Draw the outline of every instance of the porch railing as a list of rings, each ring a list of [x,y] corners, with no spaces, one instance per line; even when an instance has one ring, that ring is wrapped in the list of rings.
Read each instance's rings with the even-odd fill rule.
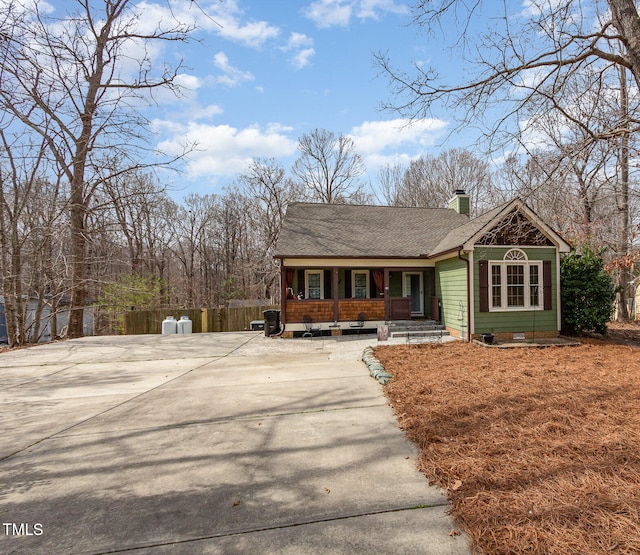
[[[333,322],[335,319],[333,298],[324,300],[287,300],[286,305],[286,314],[287,322],[292,323],[302,323],[305,315],[317,322]],[[384,299],[338,299],[338,321],[354,321],[358,320],[361,313],[365,314],[367,320],[385,320],[385,308]]]

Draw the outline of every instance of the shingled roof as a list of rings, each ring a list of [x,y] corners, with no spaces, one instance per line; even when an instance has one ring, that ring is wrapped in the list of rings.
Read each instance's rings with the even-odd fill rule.
[[[414,258],[427,256],[432,253],[451,231],[469,222],[469,218],[450,209],[443,209],[329,204],[293,203],[288,207],[276,249],[276,257],[323,257]]]
[[[561,252],[570,252],[570,246],[554,230],[549,227],[519,198],[515,198],[489,211],[466,223],[451,230],[446,236],[434,249],[430,254],[432,256],[470,247],[472,243],[481,239],[480,234],[489,232],[502,222],[508,214],[517,211],[530,221],[551,243],[558,246]]]
[[[497,207],[451,230],[433,250],[430,254],[442,253],[449,252],[460,248],[475,235],[492,222],[492,220],[505,211],[508,206],[515,203],[512,201]]]

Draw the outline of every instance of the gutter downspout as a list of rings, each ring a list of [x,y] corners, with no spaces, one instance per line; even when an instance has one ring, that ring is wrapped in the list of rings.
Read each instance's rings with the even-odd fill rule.
[[[467,334],[466,341],[471,343],[471,332],[470,328],[471,320],[471,289],[470,278],[471,280],[470,271],[470,263],[468,258],[462,258],[461,254],[463,250],[458,249],[457,255],[459,260],[464,261],[466,264],[467,291]]]

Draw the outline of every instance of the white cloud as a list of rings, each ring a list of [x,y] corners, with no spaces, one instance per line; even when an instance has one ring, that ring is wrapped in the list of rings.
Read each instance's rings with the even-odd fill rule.
[[[215,104],[211,104],[206,106],[201,107],[193,105],[189,107],[189,117],[195,120],[206,120],[222,114],[224,111],[221,107]]]
[[[404,4],[397,4],[392,0],[361,0],[358,4],[357,16],[362,19],[366,19],[368,18],[377,20],[380,19],[380,12],[385,12],[399,14],[404,14],[408,13],[408,6]]]
[[[291,139],[287,134],[293,130],[280,124],[269,124],[263,127],[256,125],[241,129],[235,128],[229,125],[209,125],[193,121],[183,125],[167,122],[156,122],[155,128],[166,131],[172,136],[158,145],[159,149],[169,154],[180,154],[184,144],[197,143],[196,150],[187,156],[187,165],[189,177],[194,178],[225,176],[232,176],[244,171],[253,158],[281,158],[293,155],[296,150],[296,141]]]
[[[353,10],[353,2],[342,0],[318,0],[311,3],[304,11],[305,16],[313,21],[320,28],[326,28],[336,26],[346,26],[349,24]]]
[[[352,129],[350,136],[354,141],[360,153],[366,155],[381,152],[391,148],[396,149],[402,146],[407,146],[411,145],[425,147],[433,146],[440,136],[447,125],[446,121],[430,118],[411,122],[406,119],[385,120],[366,122]]]
[[[237,0],[214,1],[201,8],[197,2],[162,2],[156,3],[144,0],[135,6],[140,15],[138,23],[140,29],[151,33],[161,22],[164,27],[174,26],[179,23],[194,28],[207,31],[212,31],[225,38],[255,48],[261,47],[267,41],[279,35],[279,28],[264,21],[243,21],[244,12],[239,6]]]
[[[555,12],[560,6],[566,4],[565,0],[545,0],[542,2],[539,0],[523,0],[522,5],[523,7],[522,14],[529,17],[538,17],[546,13]]]
[[[168,88],[159,88],[153,91],[153,97],[156,103],[160,105],[182,103],[195,99],[202,84],[201,79],[197,76],[185,73],[176,75],[173,83],[180,88],[176,91]]]
[[[290,37],[286,45],[281,48],[284,52],[295,52],[291,60],[292,65],[298,69],[301,69],[307,66],[311,63],[311,58],[315,55],[316,51],[313,47],[313,39],[302,33],[293,32]]]
[[[307,47],[313,46],[313,39],[302,33],[292,32],[288,41],[286,48],[288,50],[292,50]]]
[[[234,87],[246,81],[253,81],[255,78],[251,72],[245,72],[231,65],[229,62],[228,56],[223,52],[218,52],[214,57],[213,64],[224,73],[214,77],[215,82],[230,87]]]
[[[49,15],[55,12],[55,9],[53,5],[45,1],[29,0],[22,2],[17,2],[10,0],[0,0],[0,10],[2,10],[3,14],[10,14],[14,19],[18,19],[26,14],[29,18],[34,13],[36,6],[41,15]]]
[[[384,13],[404,14],[408,13],[408,7],[404,4],[399,4],[392,0],[314,0],[303,12],[305,16],[313,21],[320,28],[327,28],[337,26],[348,26],[353,15],[361,19],[372,19],[379,20]]]
[[[177,75],[174,81],[177,85],[181,87],[190,91],[195,91],[200,88],[201,85],[200,78],[197,76],[184,73]]]
[[[211,7],[211,16],[217,25],[213,28],[222,37],[254,48],[258,48],[262,46],[269,40],[275,38],[279,35],[280,31],[278,27],[272,25],[265,21],[255,21],[243,22],[242,17],[243,13],[235,0],[227,0],[224,2],[218,2]]]
[[[315,48],[308,48],[300,51],[292,58],[292,63],[297,69],[301,69],[305,67],[311,63],[310,59],[315,55]]]
[[[434,146],[447,126],[447,122],[442,120],[430,118],[411,122],[406,119],[385,120],[365,122],[361,125],[353,128],[349,135],[354,141],[357,151],[362,155],[369,172],[374,171],[389,163],[398,163],[407,164],[411,159],[423,154],[425,149]]]

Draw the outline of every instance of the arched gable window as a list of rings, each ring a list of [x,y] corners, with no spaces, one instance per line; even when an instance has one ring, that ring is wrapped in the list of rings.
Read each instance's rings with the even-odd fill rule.
[[[542,308],[543,298],[543,265],[542,261],[529,261],[525,252],[520,249],[511,249],[505,253],[502,261],[489,261],[490,289],[490,311],[533,310]]]
[[[529,260],[525,252],[519,249],[511,249],[504,255],[503,260],[508,261],[524,261]]]

